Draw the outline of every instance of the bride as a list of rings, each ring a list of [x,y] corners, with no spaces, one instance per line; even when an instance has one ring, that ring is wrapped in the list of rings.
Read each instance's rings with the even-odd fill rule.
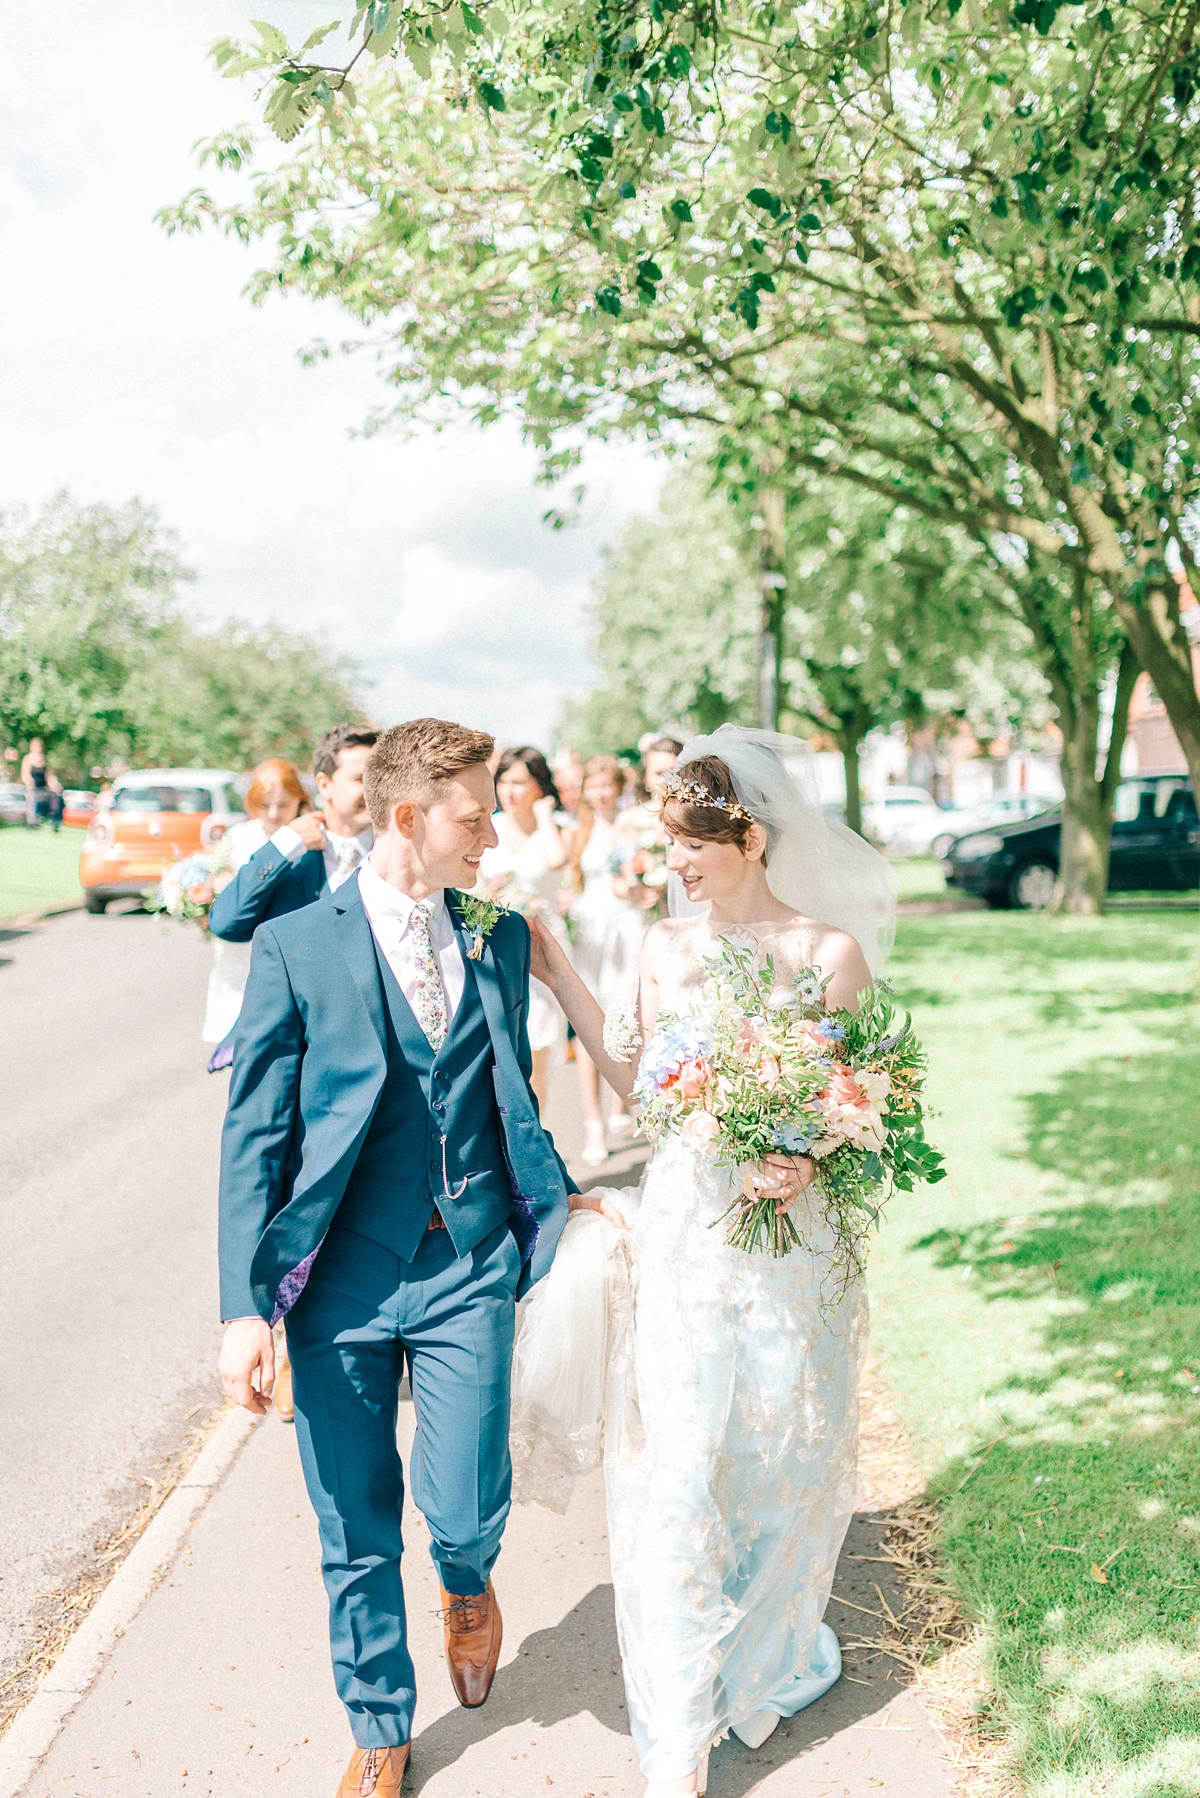
[[[866,1327],[861,1285],[838,1260],[807,1158],[769,1155],[755,1179],[793,1214],[803,1244],[780,1260],[727,1247],[721,1220],[746,1171],[726,1168],[673,1132],[660,1139],[640,1192],[593,1194],[565,1231],[552,1272],[525,1303],[514,1365],[513,1412],[517,1496],[565,1508],[562,1476],[597,1463],[603,1446],[617,1623],[634,1742],[652,1798],[682,1798],[705,1789],[709,1747],[729,1731],[756,1748],[779,1722],[820,1697],[841,1674],[839,1645],[822,1618],[855,1493],[858,1362]],[[553,990],[588,1054],[624,1101],[632,1094],[638,1056],[652,1044],[658,1019],[697,1008],[706,965],[724,938],[755,946],[784,985],[809,965],[828,978],[827,1005],[854,1007],[888,953],[894,908],[891,869],[861,838],[823,817],[798,740],[727,725],[684,746],[663,808],[674,914],[648,931],[642,958],[638,1030],[607,1020],[551,935],[534,929],[532,972]]]

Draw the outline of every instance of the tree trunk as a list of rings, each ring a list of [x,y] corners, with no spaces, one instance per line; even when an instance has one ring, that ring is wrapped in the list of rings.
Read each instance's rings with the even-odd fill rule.
[[[1111,837],[1111,805],[1106,795],[1104,781],[1096,778],[1099,708],[1094,688],[1077,694],[1071,720],[1059,715],[1064,729],[1062,768],[1064,791],[1059,874],[1051,912],[1099,916],[1105,908]]]
[[[1164,706],[1188,764],[1194,793],[1200,798],[1200,697],[1197,693],[1190,648],[1179,614],[1179,595],[1172,582],[1172,590],[1154,589],[1140,606],[1118,590],[1114,592],[1115,605],[1143,670],[1147,673]]]
[[[862,835],[862,805],[859,758],[860,745],[870,726],[869,717],[865,722],[860,714],[839,718],[837,727],[833,734],[843,757],[846,795],[845,806],[845,823],[858,834]]]

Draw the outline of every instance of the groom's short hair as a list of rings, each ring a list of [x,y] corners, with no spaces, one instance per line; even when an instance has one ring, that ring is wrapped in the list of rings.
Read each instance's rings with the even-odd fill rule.
[[[486,765],[494,752],[494,738],[487,733],[428,716],[382,731],[368,759],[364,774],[364,793],[374,829],[379,832],[386,830],[393,806],[402,799],[412,799],[423,805],[436,798],[441,783],[475,765]]]

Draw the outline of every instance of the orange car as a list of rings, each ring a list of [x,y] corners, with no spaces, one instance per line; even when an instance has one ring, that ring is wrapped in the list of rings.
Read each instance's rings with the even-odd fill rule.
[[[216,845],[228,828],[245,814],[235,775],[226,769],[151,769],[121,775],[114,780],[111,791],[90,825],[78,870],[87,912],[103,913],[111,900],[121,897],[139,897],[159,880],[165,865]]]

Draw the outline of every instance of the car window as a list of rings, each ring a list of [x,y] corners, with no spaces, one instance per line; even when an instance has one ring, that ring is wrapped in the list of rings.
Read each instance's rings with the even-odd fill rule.
[[[1125,782],[1118,786],[1114,799],[1113,816],[1114,823],[1135,822],[1143,812],[1143,802],[1148,800],[1152,816],[1153,798],[1153,787],[1140,782]]]
[[[222,791],[226,800],[225,809],[231,813],[244,813],[244,806],[242,798],[236,787],[228,784]]]
[[[1186,778],[1181,776],[1174,778],[1164,778],[1155,782],[1154,815],[1159,818],[1173,817],[1181,814],[1190,796],[1188,792]]]
[[[1114,822],[1145,822],[1190,814],[1192,807],[1190,788],[1185,774],[1121,783],[1115,796],[1113,815]]]
[[[118,790],[114,795],[112,803],[114,811],[145,813],[174,812],[190,814],[207,813],[212,810],[211,794],[208,789],[197,787],[154,786],[150,787],[128,787]]]

